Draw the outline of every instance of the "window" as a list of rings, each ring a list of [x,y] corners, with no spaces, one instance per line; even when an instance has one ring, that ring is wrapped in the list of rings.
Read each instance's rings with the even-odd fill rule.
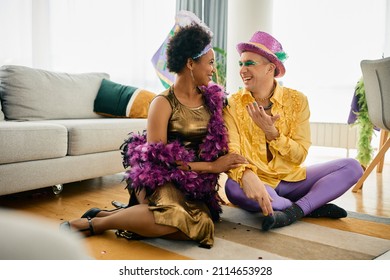
[[[151,59],[175,24],[176,0],[147,0],[139,1],[117,0],[110,1],[104,0],[64,0],[60,1],[54,0],[31,1],[23,0],[2,0],[0,12],[0,28],[2,36],[2,42],[0,48],[0,65],[7,64],[18,64],[34,67],[41,67],[48,70],[77,73],[82,72],[99,71],[109,73],[112,80],[117,82],[145,88],[158,93],[164,89],[154,70]]]
[[[273,33],[282,44],[289,57],[286,62],[286,75],[280,80],[287,86],[302,91],[309,99],[311,110],[311,122],[332,122],[347,123],[352,97],[356,83],[361,77],[360,61],[364,59],[374,59],[381,58],[384,52],[386,9],[386,1],[350,0],[341,1],[335,0],[323,0],[319,1],[303,0],[290,1],[286,0],[275,0],[273,9],[274,13]]]

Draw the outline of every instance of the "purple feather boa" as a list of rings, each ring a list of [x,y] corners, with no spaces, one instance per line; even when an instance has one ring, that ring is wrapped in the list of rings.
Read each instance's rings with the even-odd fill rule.
[[[227,131],[223,120],[222,111],[226,101],[226,94],[220,85],[213,84],[201,88],[204,97],[205,105],[209,108],[211,115],[207,128],[207,134],[200,146],[198,154],[191,150],[187,150],[180,142],[176,141],[165,144],[161,142],[155,143],[147,143],[146,136],[146,132],[140,134],[130,133],[128,138],[122,146],[123,164],[125,168],[130,167],[125,173],[125,178],[128,183],[128,187],[138,190],[144,188],[146,189],[147,193],[151,193],[158,187],[167,183],[171,182],[185,194],[190,200],[200,200],[204,201],[210,210],[213,220],[217,220],[221,212],[220,199],[218,195],[218,182],[219,174],[213,173],[200,173],[193,171],[184,171],[178,168],[176,163],[177,161],[190,162],[197,160],[210,162],[227,153],[228,147]]]

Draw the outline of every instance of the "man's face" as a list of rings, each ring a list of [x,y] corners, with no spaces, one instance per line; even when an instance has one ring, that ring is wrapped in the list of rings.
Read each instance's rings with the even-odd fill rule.
[[[256,53],[248,52],[242,52],[239,63],[240,65],[240,75],[246,89],[252,92],[262,83],[267,79],[274,78],[273,71],[275,65],[270,62],[265,58]]]

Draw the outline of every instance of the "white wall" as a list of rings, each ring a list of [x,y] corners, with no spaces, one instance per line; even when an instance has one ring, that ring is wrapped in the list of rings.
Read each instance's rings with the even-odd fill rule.
[[[272,0],[229,0],[228,5],[227,52],[227,70],[226,81],[227,79],[226,89],[228,93],[232,93],[238,90],[243,85],[239,73],[239,65],[238,67],[239,56],[235,46],[239,43],[249,41],[253,34],[257,31],[262,30],[260,31],[272,32],[272,9],[273,5]]]

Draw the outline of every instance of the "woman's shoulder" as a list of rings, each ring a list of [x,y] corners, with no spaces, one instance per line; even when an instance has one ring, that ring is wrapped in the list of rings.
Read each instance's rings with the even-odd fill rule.
[[[154,99],[157,99],[164,100],[168,101],[172,108],[175,104],[175,100],[174,95],[170,89],[169,87],[168,89],[167,89],[160,93],[155,96]],[[160,100],[159,102],[161,102]]]
[[[170,88],[169,88],[165,90],[156,95],[156,97],[163,97],[167,99],[168,99],[168,98],[170,94]]]
[[[169,96],[169,89],[167,89],[160,93],[155,96],[152,101],[149,108],[150,111],[154,111],[165,110],[164,108],[171,110],[173,109],[173,103]]]

